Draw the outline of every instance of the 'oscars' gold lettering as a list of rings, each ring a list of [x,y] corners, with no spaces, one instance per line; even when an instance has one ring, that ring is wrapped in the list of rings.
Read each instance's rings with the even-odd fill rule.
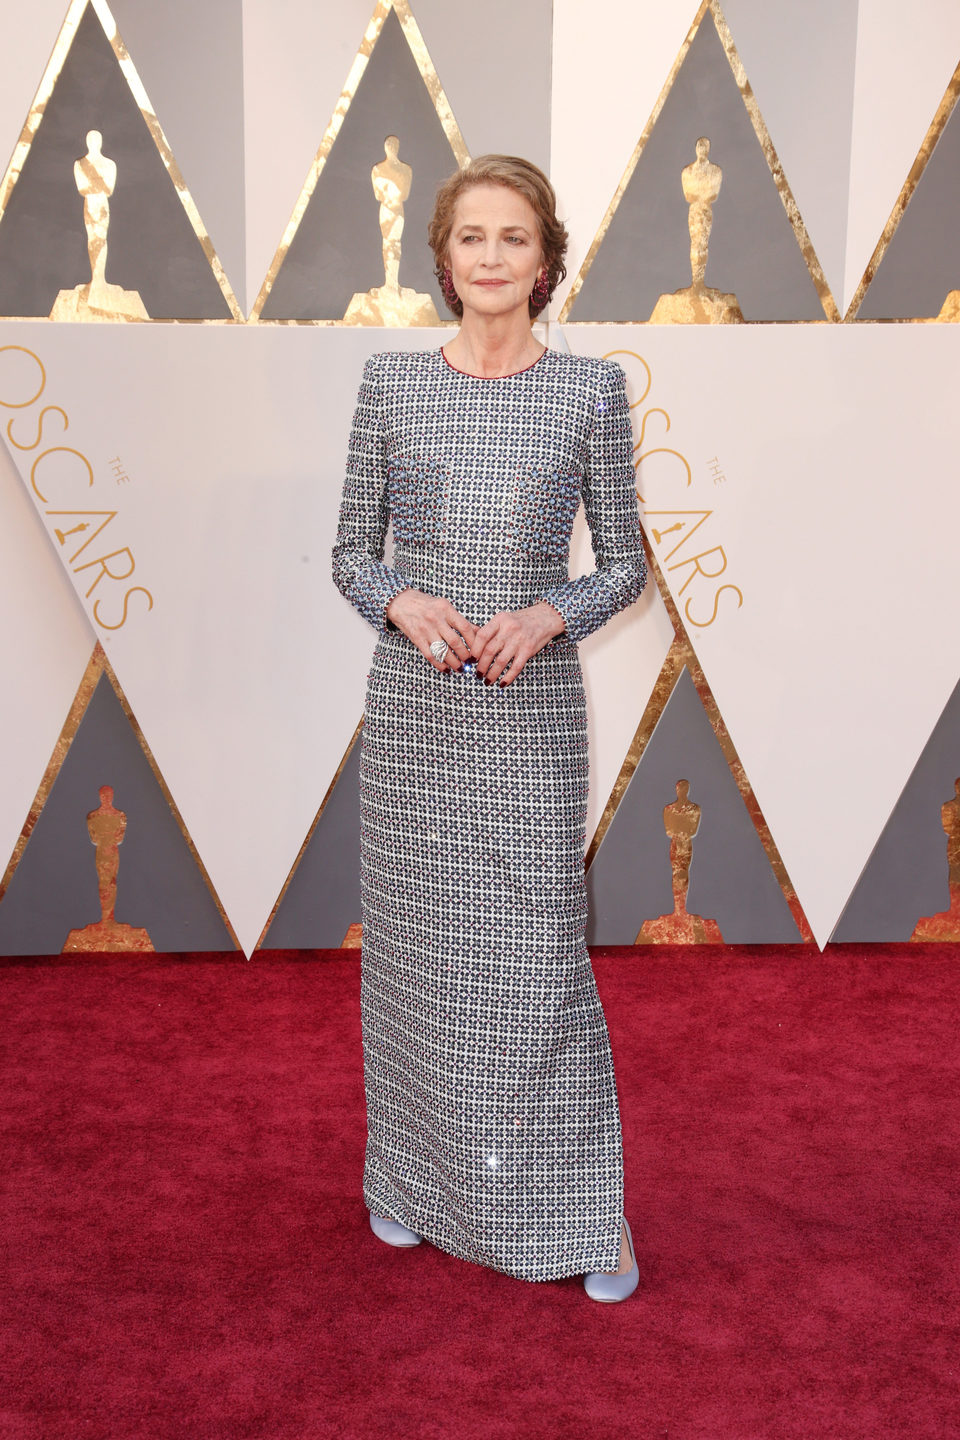
[[[670,417],[667,411],[661,407],[653,407],[644,413],[641,423],[640,437],[634,447],[634,452],[640,449],[644,443],[646,426],[647,421],[651,415],[658,414],[663,416],[665,420],[665,432],[669,433],[671,422]]]
[[[77,536],[81,542],[67,559],[74,575],[89,569],[98,570],[85,594],[88,599],[104,577],[119,583],[129,578],[137,566],[130,546],[119,547],[96,558],[76,564],[78,558],[118,515],[117,510],[85,510],[54,508],[73,497],[59,492],[63,488],[72,489],[78,476],[85,476],[87,491],[95,486],[94,468],[88,458],[80,450],[64,445],[49,446],[37,456],[29,472],[31,489],[42,504],[54,537],[61,550],[65,550],[71,536]],[[0,348],[0,406],[13,410],[27,409],[38,402],[46,388],[47,372],[39,356],[25,346],[7,345]],[[18,417],[12,417],[6,424],[6,437],[15,449],[28,452],[36,449],[43,441],[46,418],[49,414],[59,415],[64,433],[70,428],[68,413],[60,405],[44,405],[35,418],[35,438],[16,438],[13,431]],[[115,631],[124,625],[128,617],[130,598],[138,592],[147,596],[147,612],[153,609],[154,597],[145,586],[126,588],[122,598],[120,620],[104,619],[100,612],[101,596],[92,606],[94,620],[103,629]],[[19,367],[22,355],[37,368],[25,377],[24,391],[36,387],[28,399],[9,398],[16,393],[20,375],[11,375],[1,358],[9,355]],[[130,478],[117,455],[109,463],[116,483],[128,482]],[[51,522],[73,520],[73,524]],[[53,499],[46,491],[57,492]]]
[[[87,475],[87,489],[94,486],[94,474],[92,466],[87,458],[79,451],[70,447],[60,446],[51,448],[41,453],[32,466],[30,474],[32,488],[44,505],[53,503],[41,491],[37,483],[37,472],[42,462],[52,455],[61,453],[75,456],[82,463]]]
[[[37,431],[36,438],[29,443],[22,443],[13,437],[13,427],[16,422],[16,417],[9,421],[6,430],[9,443],[18,449],[26,451],[35,449],[39,444],[42,438],[44,416],[52,412],[62,416],[64,433],[69,427],[69,419],[65,411],[59,405],[50,405],[44,407],[37,418]]]
[[[118,511],[88,510],[79,511],[71,510],[47,510],[47,518],[64,517],[83,519],[90,517],[105,517],[96,528],[69,558],[71,565],[87,546],[95,540],[117,515]],[[74,528],[81,529],[85,532],[89,527],[85,524]],[[74,531],[65,531],[66,535]],[[59,536],[60,530],[54,532]]]
[[[40,384],[35,394],[25,401],[15,401],[4,398],[0,399],[0,404],[9,409],[27,408],[36,402],[43,393],[46,382],[46,375],[45,368],[37,355],[26,347],[15,345],[0,346],[0,355],[13,351],[29,356],[38,366],[40,373]]]
[[[132,595],[139,593],[146,595],[148,600],[147,611],[152,610],[154,601],[151,592],[141,585],[129,589],[125,592],[122,602],[122,612],[120,620],[115,624],[110,624],[100,616],[99,609],[101,602],[100,598],[93,604],[93,614],[98,625],[103,629],[112,631],[120,629],[125,624],[128,617],[128,603]]]
[[[58,527],[53,531],[61,547],[66,543],[68,536],[79,533],[84,533],[89,527],[87,523],[83,522],[74,526],[67,530],[63,530]]]
[[[651,527],[651,533],[657,546],[662,543],[662,537],[680,531],[681,536],[664,558],[665,562],[671,560],[713,513],[712,510],[656,511],[647,509],[646,516],[648,521],[655,517],[677,518],[674,524],[662,528]],[[688,524],[688,517],[699,517],[692,526]]]
[[[653,455],[660,454],[672,455],[682,463],[686,476],[685,484],[688,488],[692,482],[692,472],[690,464],[680,452],[668,447],[656,447],[641,454],[635,462],[635,470],[638,470],[643,461]],[[641,503],[645,503],[638,490],[638,497]]]
[[[124,547],[73,567],[73,573],[78,574],[82,571],[100,565],[100,573],[96,575],[86,592],[86,597],[89,598],[95,588],[105,576],[113,580],[123,580],[129,578],[135,570],[135,561],[132,553],[128,547]],[[119,573],[115,573],[107,562],[125,554],[129,561],[129,568]]]
[[[706,551],[677,560],[674,564],[667,567],[672,572],[686,565],[692,565],[693,568],[678,591],[678,595],[682,595],[697,574],[709,579],[717,578],[724,573],[727,567],[727,558],[722,546],[718,545]],[[719,568],[714,571],[700,564],[702,560],[715,555],[719,555]]]
[[[667,565],[714,513],[712,509],[700,510],[645,510],[644,526],[654,545],[659,548],[669,535],[680,535],[664,558],[665,568],[674,571],[688,565],[693,566],[677,595],[682,595],[697,576],[712,582],[726,571],[728,561],[723,547],[718,544],[696,555],[680,558],[672,565]],[[680,462],[685,476],[685,488],[690,488],[693,480],[692,466],[680,450],[658,445],[644,451],[647,418],[656,415],[663,417],[666,434],[672,429],[670,415],[663,407],[653,406],[644,413],[640,425],[639,437],[634,447],[637,497],[640,505],[647,506],[639,484],[641,463],[656,455],[669,455]],[[695,619],[690,606],[699,595],[691,595],[685,602],[684,613],[688,621],[699,628],[705,628],[714,623],[719,613],[720,597],[727,589],[737,594],[737,610],[742,606],[744,597],[739,587],[728,582],[713,590],[711,615],[706,619]],[[646,399],[654,385],[650,364],[635,351],[615,349],[602,358],[610,359],[620,356],[638,363],[644,371],[643,390],[640,398],[629,406],[634,409]],[[697,162],[687,170],[704,169],[708,148],[698,141]],[[717,456],[709,462],[714,483],[724,481],[726,477],[717,471]],[[712,569],[700,562],[717,555],[720,559],[719,569]],[[692,243],[691,255],[695,264],[694,282],[700,261],[699,247],[695,256]],[[666,517],[671,523],[664,525],[649,524],[655,518]],[[624,363],[623,367],[629,382],[631,367]],[[698,517],[695,524],[689,526],[686,517]],[[698,237],[702,228],[698,218]]]
[[[713,597],[713,607],[710,617],[705,620],[698,620],[692,615],[691,610],[692,596],[687,600],[684,610],[685,616],[690,623],[699,628],[706,628],[714,623],[718,614],[720,596],[726,591],[732,591],[738,596],[737,609],[742,606],[744,597],[739,587],[728,583],[719,587]]]
[[[644,369],[646,376],[646,381],[643,391],[638,398],[629,404],[629,409],[635,409],[645,400],[652,386],[652,371],[647,361],[636,352],[625,350],[614,350],[606,354],[603,358],[610,359],[623,355],[637,361]],[[624,366],[625,373],[628,368]]]

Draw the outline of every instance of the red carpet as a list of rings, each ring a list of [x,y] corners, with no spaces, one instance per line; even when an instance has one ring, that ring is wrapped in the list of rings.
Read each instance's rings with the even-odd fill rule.
[[[628,1208],[640,1257],[641,1289],[623,1306],[592,1305],[576,1281],[534,1286],[455,1261],[427,1246],[395,1253],[372,1238],[358,1189],[364,1144],[356,957],[70,959],[0,965],[3,1016],[0,1432],[5,1440],[365,1440],[449,1437],[626,1437],[655,1440],[949,1440],[960,1434],[960,947],[776,949],[601,953],[595,963],[614,1043],[626,1132]]]

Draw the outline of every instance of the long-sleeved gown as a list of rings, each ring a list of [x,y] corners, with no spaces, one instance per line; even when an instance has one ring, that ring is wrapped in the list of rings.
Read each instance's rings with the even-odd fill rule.
[[[459,372],[436,350],[374,355],[365,366],[351,437],[334,564],[335,583],[379,632],[368,684],[361,754],[362,1016],[368,1131],[363,1195],[371,1211],[392,1217],[452,1254],[534,1281],[618,1268],[623,1179],[620,1119],[608,1034],[585,944],[584,848],[588,776],[586,708],[576,643],[638,597],[645,580],[623,372],[612,362],[548,351],[532,366],[511,376],[487,380]],[[478,626],[498,612],[548,600],[565,620],[565,628],[506,689],[485,685],[475,671],[439,673],[384,616],[390,599],[409,586],[444,597]],[[592,537],[597,569],[578,580],[567,577],[571,528],[582,499]],[[395,542],[392,566],[382,560],[388,522]]]

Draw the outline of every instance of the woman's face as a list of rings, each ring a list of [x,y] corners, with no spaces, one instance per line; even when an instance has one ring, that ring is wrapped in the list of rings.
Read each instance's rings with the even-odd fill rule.
[[[506,315],[527,306],[542,260],[538,222],[533,207],[521,194],[503,185],[483,184],[470,187],[460,196],[455,207],[448,248],[448,258],[454,286],[463,304],[464,312],[473,311],[486,316]]]

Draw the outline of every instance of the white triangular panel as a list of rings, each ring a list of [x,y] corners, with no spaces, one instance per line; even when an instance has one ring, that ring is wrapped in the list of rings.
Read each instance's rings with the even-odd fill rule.
[[[116,517],[86,553],[92,556],[129,548],[137,569],[123,581],[102,580],[83,602],[238,936],[248,953],[256,942],[357,723],[375,636],[337,593],[329,576],[347,441],[363,360],[373,349],[437,342],[438,332],[333,331],[324,328],[52,326],[41,324],[0,325],[0,345],[12,338],[41,355],[47,374],[43,402],[62,406],[69,418],[69,444],[93,466],[92,488],[81,460],[60,453],[42,461],[34,476],[51,509],[116,509]],[[150,592],[130,595],[122,628],[105,630],[91,608],[100,600],[100,619],[115,625],[124,615],[123,594],[137,584]],[[14,455],[26,484],[39,450]],[[100,570],[95,567],[72,574],[82,596]],[[65,531],[83,520],[47,517],[44,526]],[[69,569],[70,547],[90,532],[79,532],[60,552]],[[123,553],[109,563],[121,575],[130,564]],[[21,386],[28,395],[33,372],[25,369]],[[61,433],[48,415],[47,436]]]
[[[590,777],[586,841],[590,844],[674,638],[674,629],[652,577],[641,599],[578,645],[587,694]],[[588,573],[596,564],[582,507],[577,514],[571,546],[570,571],[573,576]],[[551,347],[568,353],[570,349],[563,326],[551,325],[548,338]]]
[[[566,283],[557,289],[551,309],[557,315],[575,279],[694,19],[697,7],[688,0],[663,0],[656,5],[638,6],[623,0],[592,0],[588,16],[580,0],[555,0],[554,11],[551,177],[558,195],[558,209],[570,232]]]
[[[244,309],[244,201],[242,20],[236,0],[164,0],[163,5],[144,5],[141,0],[108,0],[117,28],[158,117],[173,154],[239,302]]]
[[[655,526],[663,537],[655,548],[727,726],[817,940],[825,943],[960,673],[956,633],[955,537],[960,529],[960,495],[955,484],[955,378],[960,360],[958,327],[565,327],[570,348],[599,355],[617,345],[642,354],[652,374],[645,439],[640,474],[649,534]],[[700,571],[719,572],[711,579],[683,560],[699,553]],[[680,512],[708,512],[694,537],[694,517]]]
[[[3,704],[0,710],[0,869],[2,875],[29,812],[91,654],[96,639],[5,448],[0,444],[0,608],[3,617]],[[9,422],[12,412],[0,406],[3,427]],[[14,435],[22,434],[15,424]]]
[[[248,312],[260,291],[342,91],[374,8],[373,0],[340,0],[337,5],[284,5],[281,9],[274,0],[243,0],[244,99],[244,135],[246,191],[246,271]]]
[[[675,635],[666,610],[652,578],[642,599],[579,645],[587,695],[590,757],[590,781],[587,830],[588,845],[592,839]],[[581,510],[575,529],[571,557],[571,574],[583,574],[595,567],[587,530]]]
[[[3,40],[0,50],[0,174],[4,173],[21,133],[34,99],[39,80],[44,71],[61,28],[66,10],[66,0],[34,0],[28,5],[3,0],[0,10]]]
[[[918,0],[906,10],[899,0],[870,0],[860,6],[850,172],[850,191],[844,295],[840,313],[845,313],[868,264],[960,58],[960,7],[952,0]]]
[[[723,11],[759,107],[831,291],[838,302],[843,289],[848,201],[849,157],[855,73],[858,0],[808,0],[803,6],[771,6],[768,0],[723,0]]]

